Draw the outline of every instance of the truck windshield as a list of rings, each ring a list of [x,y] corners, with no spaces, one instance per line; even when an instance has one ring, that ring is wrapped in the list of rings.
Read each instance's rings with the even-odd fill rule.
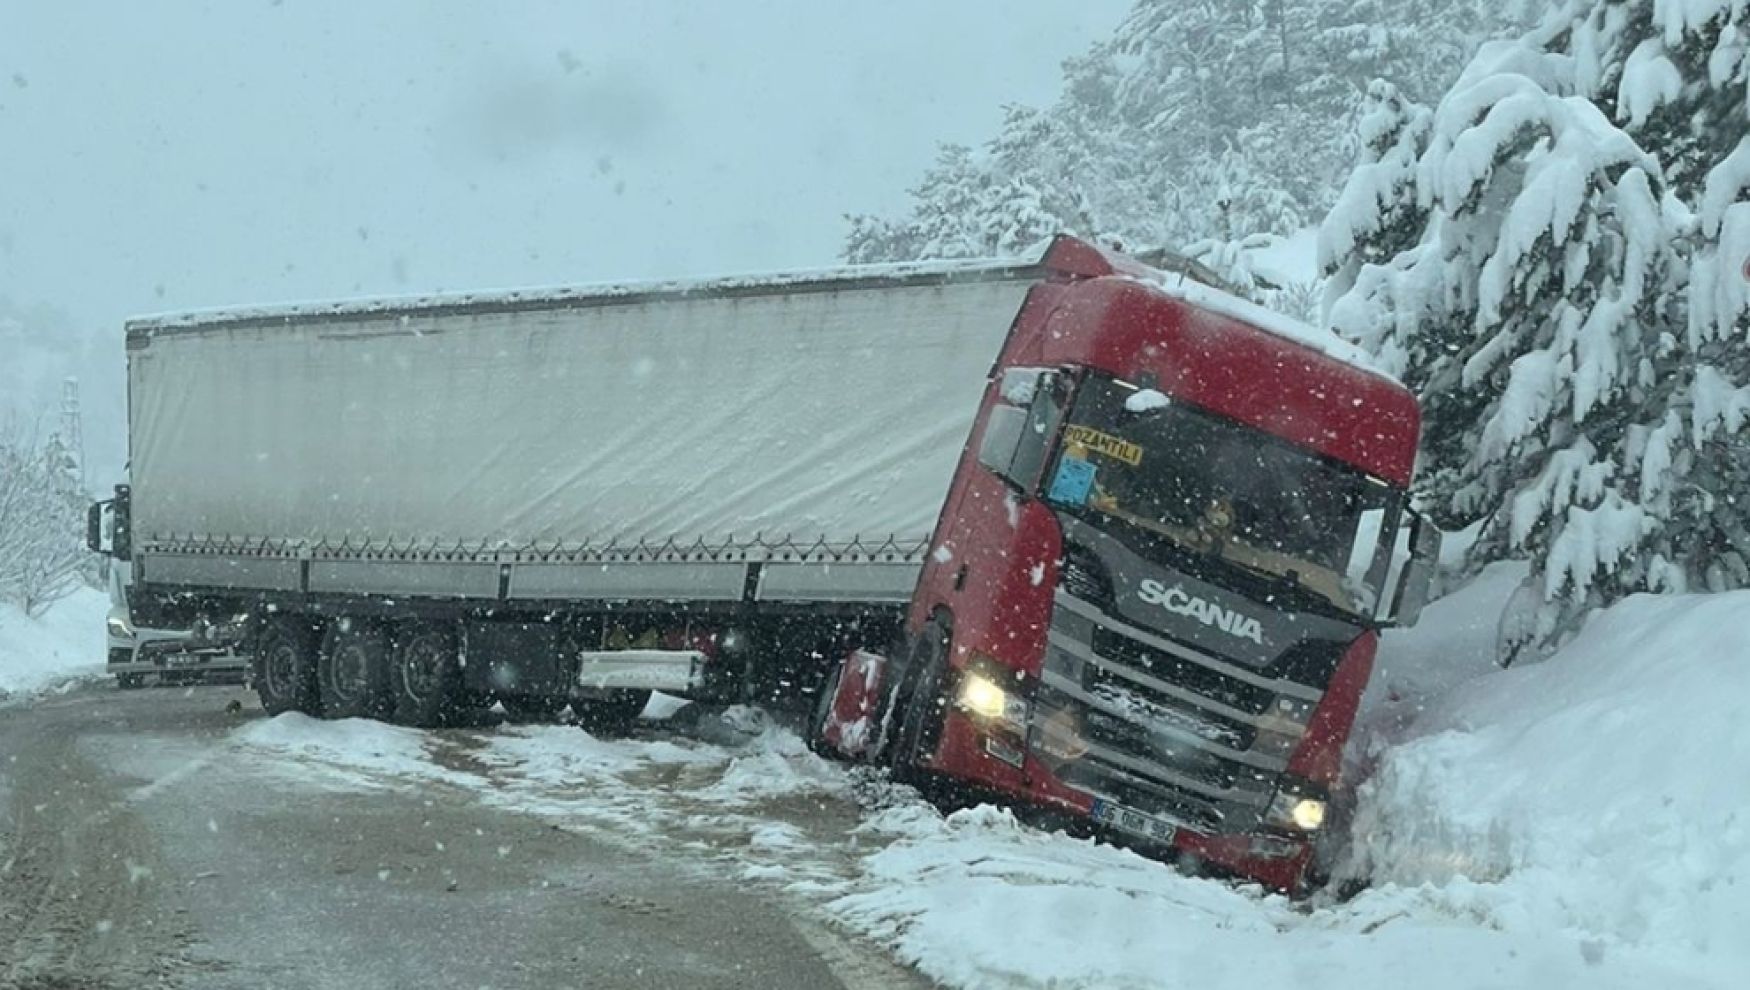
[[[1290,443],[1151,391],[1104,376],[1089,375],[1076,395],[1055,465],[1047,477],[1046,498],[1053,504],[1114,518],[1164,537],[1185,551],[1218,558],[1249,572],[1286,582],[1349,613],[1371,618],[1387,568],[1391,534],[1397,523],[1400,493],[1389,484]]]

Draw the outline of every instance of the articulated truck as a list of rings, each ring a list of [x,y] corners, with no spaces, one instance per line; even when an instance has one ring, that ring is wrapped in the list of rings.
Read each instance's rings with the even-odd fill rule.
[[[151,628],[237,627],[264,708],[434,727],[498,700],[514,714],[555,715],[568,705],[585,726],[625,724],[656,690],[708,702],[755,701],[807,709],[814,746],[1052,812],[1164,856],[1186,856],[1288,890],[1301,882],[1383,626],[1414,619],[1438,539],[1408,505],[1420,418],[1410,393],[1364,366],[1344,345],[1189,278],[1062,236],[1037,263],[926,264],[701,282],[547,290],[205,312],[128,323],[131,486],[116,493],[113,552],[133,562],[132,622]]]

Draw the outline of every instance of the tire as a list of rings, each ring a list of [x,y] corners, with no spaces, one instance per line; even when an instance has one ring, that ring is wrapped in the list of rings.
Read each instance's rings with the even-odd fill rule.
[[[268,620],[257,638],[255,686],[264,710],[271,716],[293,711],[313,715],[319,714],[321,708],[316,673],[316,633],[308,621],[292,616],[280,616]]]
[[[499,699],[505,710],[507,719],[514,723],[550,723],[556,721],[568,702],[566,698],[549,696],[512,696]]]
[[[390,680],[394,720],[397,724],[426,728],[440,727],[463,707],[465,696],[461,684],[461,668],[456,636],[451,627],[438,624],[419,624],[407,628],[398,635],[393,647]]]
[[[125,690],[139,689],[144,686],[144,675],[140,674],[120,674],[115,676],[118,689]]]
[[[588,732],[603,734],[623,734],[633,726],[649,702],[653,692],[649,690],[613,690],[604,692],[601,696],[585,699],[572,699],[571,706],[577,724]]]
[[[390,713],[393,700],[390,684],[390,646],[386,630],[381,624],[360,619],[343,619],[330,625],[318,655],[317,678],[324,717],[332,718],[380,718]]]
[[[922,763],[932,756],[940,740],[946,705],[942,692],[948,677],[948,650],[952,634],[936,620],[931,620],[915,643],[909,688],[904,694],[890,760],[896,778],[910,783],[930,777],[930,770]]]

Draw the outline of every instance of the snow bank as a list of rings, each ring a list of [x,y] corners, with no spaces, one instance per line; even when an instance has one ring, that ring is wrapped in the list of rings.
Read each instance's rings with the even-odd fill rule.
[[[739,750],[724,770],[720,780],[699,792],[701,798],[733,805],[742,805],[783,796],[842,792],[846,786],[844,770],[813,755],[799,736],[785,728],[769,727]]]
[[[50,690],[82,678],[102,675],[105,662],[105,622],[110,606],[107,596],[94,589],[80,588],[48,609],[41,617],[30,618],[18,607],[0,602],[0,699]]]
[[[1250,888],[1188,878],[1123,850],[1022,827],[1007,813],[982,806],[941,819],[911,808],[890,810],[868,821],[860,832],[898,831],[898,841],[864,858],[855,891],[830,901],[827,910],[850,927],[891,947],[900,958],[946,986],[974,988],[1180,988],[1251,990],[1272,986],[1338,985],[1356,990],[1395,990],[1411,982],[1421,990],[1475,990],[1480,987],[1674,988],[1712,986],[1661,955],[1543,929],[1520,914],[1488,909],[1452,893],[1402,887],[1370,892],[1348,905],[1310,909]]]
[[[1496,643],[1499,620],[1514,591],[1525,581],[1530,567],[1523,561],[1504,561],[1489,565],[1478,577],[1452,593],[1428,604],[1415,627],[1388,630],[1382,634],[1373,675],[1362,703],[1360,729],[1355,738],[1357,748],[1375,748],[1383,741],[1397,738],[1433,699],[1472,679],[1497,672]]]
[[[1631,598],[1595,616],[1574,641],[1545,663],[1470,680],[1430,707],[1414,726],[1415,738],[1384,752],[1375,777],[1363,789],[1355,829],[1357,871],[1379,884],[1426,888],[1431,901],[1489,917],[1493,924],[1587,939],[1599,947],[1627,947],[1669,958],[1702,979],[1737,986],[1750,962],[1750,722],[1750,591],[1715,595]]]

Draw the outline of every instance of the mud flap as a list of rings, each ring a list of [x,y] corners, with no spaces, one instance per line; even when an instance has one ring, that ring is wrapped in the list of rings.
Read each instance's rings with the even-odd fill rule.
[[[857,648],[845,659],[830,706],[820,727],[820,737],[824,744],[848,759],[866,759],[881,751],[882,687],[887,673],[888,659],[882,655]]]

